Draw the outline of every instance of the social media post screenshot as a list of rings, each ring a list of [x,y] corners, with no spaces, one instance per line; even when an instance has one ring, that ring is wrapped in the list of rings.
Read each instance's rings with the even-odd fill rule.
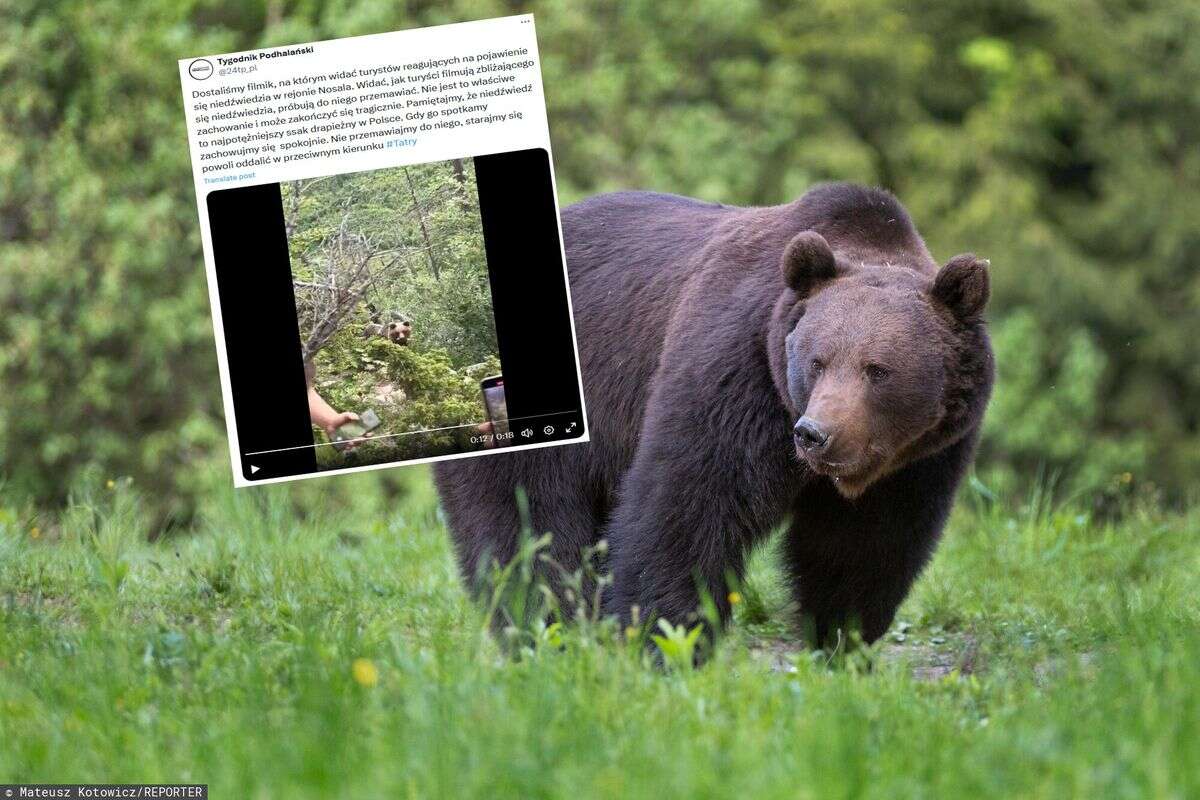
[[[235,482],[241,486],[319,475],[581,442],[588,439],[533,21],[521,16],[184,60],[180,67]]]

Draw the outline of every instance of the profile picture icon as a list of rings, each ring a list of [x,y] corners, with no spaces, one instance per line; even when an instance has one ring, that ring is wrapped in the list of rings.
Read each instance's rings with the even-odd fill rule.
[[[199,80],[203,80],[208,78],[212,75],[214,70],[213,66],[209,60],[201,58],[193,61],[189,66],[189,75],[194,79]]]

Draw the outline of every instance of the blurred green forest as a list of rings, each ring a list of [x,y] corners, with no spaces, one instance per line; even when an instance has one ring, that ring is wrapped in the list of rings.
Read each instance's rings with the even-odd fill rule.
[[[537,24],[562,203],[613,189],[649,188],[740,204],[785,203],[819,180],[838,179],[881,184],[900,195],[939,259],[970,249],[993,260],[994,298],[990,313],[1001,373],[981,452],[979,479],[993,492],[1006,493],[1034,481],[1052,481],[1062,492],[1145,493],[1168,501],[1182,499],[1200,468],[1200,273],[1192,266],[1200,234],[1200,5],[1182,0],[786,0],[500,3],[483,0],[383,3],[366,0],[58,0],[6,0],[0,10],[0,467],[11,489],[46,505],[61,504],[70,486],[93,475],[125,475],[183,511],[213,472],[192,467],[225,461],[219,393],[176,58],[532,11]]]

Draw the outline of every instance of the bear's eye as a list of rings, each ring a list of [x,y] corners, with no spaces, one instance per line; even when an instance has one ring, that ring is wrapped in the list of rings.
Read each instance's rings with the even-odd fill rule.
[[[865,368],[865,373],[869,380],[875,383],[883,382],[890,374],[887,368],[877,364],[868,364]]]
[[[824,364],[818,359],[813,359],[810,365],[810,371],[813,376],[816,377],[821,375],[824,369]]]

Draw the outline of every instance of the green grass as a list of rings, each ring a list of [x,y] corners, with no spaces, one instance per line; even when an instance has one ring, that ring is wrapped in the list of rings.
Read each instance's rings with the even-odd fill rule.
[[[0,505],[0,782],[203,782],[215,797],[731,797],[1200,797],[1200,513],[1133,512],[1120,523],[1102,524],[1069,509],[1002,513],[965,496],[932,567],[918,584],[868,670],[856,658],[836,665],[799,649],[786,624],[788,601],[769,551],[756,558],[737,613],[741,622],[703,669],[664,673],[605,629],[550,631],[518,660],[506,659],[485,632],[484,616],[463,595],[426,471],[395,472],[386,488],[374,475],[213,494],[198,535],[147,544],[133,487],[102,488],[58,519],[34,519]],[[367,658],[378,674],[374,686],[355,681],[354,661]]]

